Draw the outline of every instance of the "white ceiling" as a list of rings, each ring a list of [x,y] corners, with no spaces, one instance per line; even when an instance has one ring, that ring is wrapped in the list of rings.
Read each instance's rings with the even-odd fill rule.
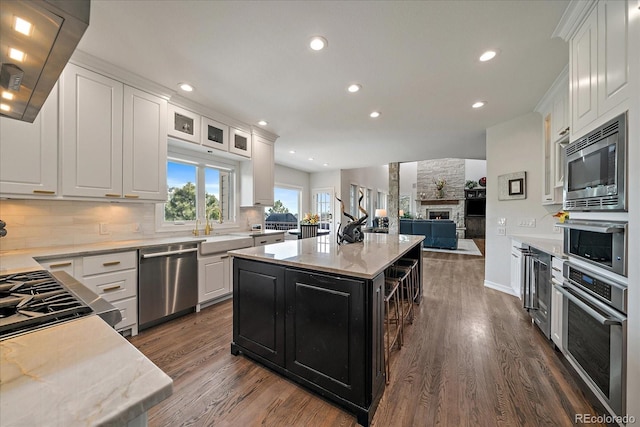
[[[276,163],[307,171],[352,168],[447,157],[485,159],[485,129],[531,111],[568,62],[568,46],[562,40],[550,38],[568,2],[564,0],[496,1],[139,1],[92,0],[91,24],[77,48],[176,91],[178,82],[189,81],[197,90],[185,97],[254,126],[262,118],[270,123],[264,128],[280,136],[276,144]],[[308,49],[308,39],[315,34],[328,38],[328,48],[318,53]],[[486,64],[478,61],[479,55],[488,48],[500,49],[500,55]],[[360,83],[364,89],[353,95],[345,90],[350,83]],[[478,99],[488,101],[487,107],[474,111],[469,106]],[[379,119],[368,118],[373,109],[383,112]]]

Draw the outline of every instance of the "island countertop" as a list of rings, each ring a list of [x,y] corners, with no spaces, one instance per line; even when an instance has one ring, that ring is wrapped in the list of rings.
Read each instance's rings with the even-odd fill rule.
[[[387,267],[400,258],[424,240],[424,236],[366,233],[364,242],[338,245],[334,235],[288,241],[269,245],[229,251],[229,254],[235,257],[337,274],[368,279],[373,279]]]

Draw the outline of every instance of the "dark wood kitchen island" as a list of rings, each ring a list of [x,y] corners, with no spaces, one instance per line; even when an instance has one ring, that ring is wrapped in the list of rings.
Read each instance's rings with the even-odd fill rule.
[[[235,355],[243,354],[342,406],[356,415],[359,423],[366,426],[370,424],[385,387],[384,368],[384,270],[401,258],[417,259],[422,279],[422,236],[367,233],[362,243],[337,246],[334,236],[285,241],[281,243],[232,251],[233,261],[233,340],[230,351]],[[423,283],[420,278],[420,296]]]

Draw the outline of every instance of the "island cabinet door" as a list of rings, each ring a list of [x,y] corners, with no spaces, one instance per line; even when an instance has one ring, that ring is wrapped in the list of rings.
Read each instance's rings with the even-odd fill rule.
[[[279,366],[284,367],[285,359],[284,295],[285,273],[285,268],[276,265],[234,258],[233,303],[233,343]]]
[[[365,302],[365,282],[332,276],[287,269],[286,276],[286,337],[287,342],[286,355],[286,369],[291,372],[332,393],[360,406],[364,407],[368,405],[366,394],[366,371],[371,362],[367,362],[367,333]]]

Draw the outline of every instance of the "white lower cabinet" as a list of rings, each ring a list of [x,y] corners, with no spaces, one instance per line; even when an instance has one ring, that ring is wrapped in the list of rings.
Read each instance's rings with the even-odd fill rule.
[[[563,296],[553,285],[551,292],[551,323],[550,327],[551,338],[555,345],[563,352],[562,340],[563,336],[562,331],[563,301]],[[561,285],[563,281],[563,264],[564,262],[562,258],[554,257],[552,259],[552,285],[557,284]]]
[[[75,273],[74,268],[76,264],[76,260],[73,258],[59,259],[39,259],[38,263],[45,269],[52,272],[58,271],[62,271],[74,277]]]
[[[277,233],[268,235],[260,236],[254,236],[254,246],[262,246],[270,244],[279,243],[284,241],[284,233]]]
[[[520,242],[513,240],[512,243],[511,257],[510,270],[510,282],[511,287],[516,295],[521,295],[521,288],[523,277],[523,257],[522,253],[519,249],[523,246]]]
[[[198,261],[198,305],[202,304],[211,300],[225,296],[232,292],[231,285],[232,280],[231,277],[232,272],[231,267],[231,257],[225,252],[206,256],[201,256]]]
[[[81,281],[95,293],[119,309],[122,315],[122,320],[114,328],[119,331],[131,330],[132,337],[138,334],[137,315],[137,251],[132,251],[82,257],[83,273]]]

